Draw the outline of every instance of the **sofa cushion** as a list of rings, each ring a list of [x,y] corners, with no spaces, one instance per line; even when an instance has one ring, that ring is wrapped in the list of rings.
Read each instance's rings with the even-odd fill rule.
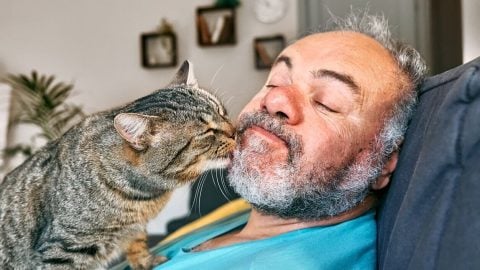
[[[378,212],[378,256],[380,269],[472,269],[480,267],[480,70],[480,57],[471,62],[436,76],[427,78],[420,91],[418,109],[409,126],[400,155],[397,169],[392,178],[391,184]]]

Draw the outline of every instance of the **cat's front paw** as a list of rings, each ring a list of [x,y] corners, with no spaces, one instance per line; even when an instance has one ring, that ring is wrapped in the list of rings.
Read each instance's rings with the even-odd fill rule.
[[[163,256],[155,255],[153,255],[151,261],[151,266],[153,267],[163,263],[168,260],[167,257]]]
[[[152,255],[148,257],[141,260],[136,261],[135,263],[131,264],[131,269],[136,270],[149,270],[158,265],[168,260],[165,256],[164,256]]]

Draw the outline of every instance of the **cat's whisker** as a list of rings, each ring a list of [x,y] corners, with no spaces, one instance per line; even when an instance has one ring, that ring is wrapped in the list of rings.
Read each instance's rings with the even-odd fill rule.
[[[223,92],[221,92],[220,96],[219,94],[219,99],[222,100],[222,101],[225,105],[226,107],[227,105],[225,101],[226,97],[225,97],[227,93]],[[228,100],[232,99],[230,98],[232,97],[228,98]]]
[[[204,176],[204,178],[201,184],[200,189],[198,200],[198,211],[199,215],[202,215],[201,210],[201,200],[203,193],[203,189],[205,185],[205,184],[208,180],[208,174],[205,173]]]
[[[199,200],[198,209],[199,207],[198,211],[200,216],[202,215],[201,210],[201,200],[203,193],[203,189],[205,185],[205,184],[208,180],[208,176],[209,175],[205,174],[205,178],[203,182],[202,183],[199,195]]]
[[[212,87],[210,91],[213,91],[213,93],[217,98],[218,96],[221,101],[222,99],[221,97],[223,94],[221,91],[219,95],[220,88],[214,88]]]
[[[218,180],[218,170],[215,170],[214,182],[216,187],[219,189],[223,196],[223,191],[220,184]]]
[[[198,202],[198,212],[200,216],[202,215],[201,210],[201,198],[204,185],[208,177],[207,178],[207,174],[203,174],[206,176],[202,179],[204,180],[200,183],[200,190]]]
[[[219,73],[223,68],[225,64],[222,64],[216,71],[213,76],[210,83],[210,87],[214,86],[213,85],[213,83]]]
[[[194,198],[192,204],[191,204],[189,212],[192,213],[193,213],[193,209],[195,208],[197,195],[198,191],[198,186],[196,186]]]
[[[221,193],[226,200],[229,201],[229,198],[228,197],[223,190],[221,184],[217,181],[222,181],[219,178],[218,174],[219,170],[215,170],[215,178],[214,178],[218,185],[218,187]]]
[[[191,213],[194,207],[196,201],[198,186],[195,188],[194,195],[194,197],[191,205],[190,208],[189,212]]]
[[[219,183],[218,185],[216,174],[217,176],[217,171],[215,168],[215,176],[213,176],[214,185],[215,187],[219,187]]]
[[[201,178],[196,181],[198,181],[198,185],[197,183],[194,196],[190,210],[190,212],[192,212],[194,208],[197,201],[198,199],[199,201],[200,187],[202,182],[205,181],[206,177],[205,174],[203,174],[199,177]]]
[[[216,88],[218,89],[215,89],[215,93],[216,97],[217,97],[221,100],[223,101],[225,93],[222,91],[223,92],[219,92],[220,88]]]
[[[232,195],[231,191],[230,193],[228,186],[227,188],[226,179],[224,176],[224,174],[220,174],[220,179],[222,183],[222,185],[224,188],[224,189],[229,197],[233,196]]]
[[[227,100],[226,102],[225,100],[225,106],[228,107],[229,107],[230,103],[234,98],[234,96],[230,96]]]

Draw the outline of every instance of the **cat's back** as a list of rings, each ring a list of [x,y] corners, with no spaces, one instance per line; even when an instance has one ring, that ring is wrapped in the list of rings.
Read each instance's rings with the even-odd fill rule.
[[[12,192],[16,189],[22,189],[31,184],[34,184],[44,178],[46,174],[51,173],[55,170],[55,164],[51,163],[55,160],[57,153],[57,146],[56,141],[50,143],[37,152],[23,163],[6,175],[2,182],[0,182],[0,194],[8,194],[8,191]],[[4,198],[1,196],[0,200]]]
[[[51,181],[49,175],[55,174],[58,170],[55,163],[55,159],[57,152],[57,147],[56,143],[52,142],[39,151],[21,165],[8,174],[0,184],[0,231],[3,235],[0,236],[0,243],[14,230],[18,233],[21,231],[29,232],[28,228],[35,226],[38,220],[37,216],[44,202],[46,195],[45,190],[51,185],[47,182]]]
[[[0,180],[0,203],[4,203],[6,199],[3,197],[21,197],[17,195],[28,193],[39,187],[45,187],[52,184],[58,178],[62,168],[66,163],[68,155],[76,157],[74,150],[78,151],[77,146],[80,129],[77,124],[58,139],[48,143],[29,158],[23,163],[6,175],[2,182]]]
[[[52,186],[52,175],[58,174],[58,170],[56,162],[57,150],[57,146],[56,142],[51,142],[7,175],[0,184],[0,265],[8,265],[9,260],[22,256],[29,256],[28,252],[39,235],[39,228],[43,227],[49,215],[44,209],[45,204]]]

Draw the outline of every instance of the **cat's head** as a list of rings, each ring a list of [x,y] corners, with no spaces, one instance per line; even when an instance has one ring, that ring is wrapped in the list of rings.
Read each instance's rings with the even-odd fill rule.
[[[152,179],[163,179],[167,188],[174,188],[189,181],[196,179],[200,174],[209,169],[220,168],[227,166],[230,160],[230,155],[235,146],[234,129],[221,102],[212,94],[199,87],[193,73],[191,62],[185,61],[170,84],[166,87],[147,96],[139,99],[128,105],[114,118],[114,127],[118,133],[124,140],[122,152],[123,158],[140,173]]]

